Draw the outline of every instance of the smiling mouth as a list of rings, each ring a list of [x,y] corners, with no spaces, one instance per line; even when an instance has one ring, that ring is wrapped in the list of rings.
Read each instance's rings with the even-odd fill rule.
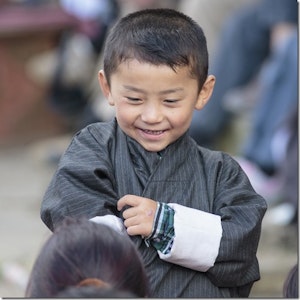
[[[147,134],[154,135],[159,135],[165,132],[162,130],[157,131],[149,130],[142,129],[143,132]]]

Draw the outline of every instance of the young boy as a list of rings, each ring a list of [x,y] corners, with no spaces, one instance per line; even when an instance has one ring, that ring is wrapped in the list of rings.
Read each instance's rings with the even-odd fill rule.
[[[110,105],[115,106],[116,116],[111,122],[91,124],[76,135],[64,155],[45,195],[41,209],[41,218],[52,231],[66,216],[78,217],[85,216],[97,222],[106,222],[122,232],[125,228],[141,253],[150,281],[153,297],[239,297],[248,296],[253,283],[260,278],[256,255],[260,234],[262,219],[266,209],[266,203],[253,189],[248,179],[235,160],[225,153],[211,151],[199,146],[189,137],[188,132],[194,109],[202,110],[212,94],[215,78],[208,74],[208,58],[206,40],[201,28],[190,18],[176,11],[167,9],[137,11],[121,19],[109,33],[104,51],[104,69],[99,72],[99,84]]]

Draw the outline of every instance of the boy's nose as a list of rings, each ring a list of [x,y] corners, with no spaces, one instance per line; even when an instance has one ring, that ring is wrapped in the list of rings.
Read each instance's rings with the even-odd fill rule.
[[[143,108],[141,115],[141,118],[143,122],[148,123],[157,123],[161,121],[163,117],[162,111],[159,105],[145,105]]]

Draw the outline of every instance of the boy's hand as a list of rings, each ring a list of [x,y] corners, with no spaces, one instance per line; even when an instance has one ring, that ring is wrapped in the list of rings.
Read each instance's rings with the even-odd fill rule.
[[[120,212],[124,206],[128,205],[132,206],[124,210],[123,215],[124,220],[125,218],[124,224],[127,229],[127,233],[130,235],[141,235],[145,237],[149,236],[152,231],[155,214],[157,206],[157,202],[148,198],[141,197],[134,195],[125,195],[117,202],[117,208]]]

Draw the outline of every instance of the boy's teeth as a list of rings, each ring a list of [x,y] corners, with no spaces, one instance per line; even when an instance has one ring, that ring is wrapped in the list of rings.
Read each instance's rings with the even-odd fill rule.
[[[164,131],[157,131],[147,130],[143,130],[147,133],[154,134],[154,135],[158,135],[162,133]]]

